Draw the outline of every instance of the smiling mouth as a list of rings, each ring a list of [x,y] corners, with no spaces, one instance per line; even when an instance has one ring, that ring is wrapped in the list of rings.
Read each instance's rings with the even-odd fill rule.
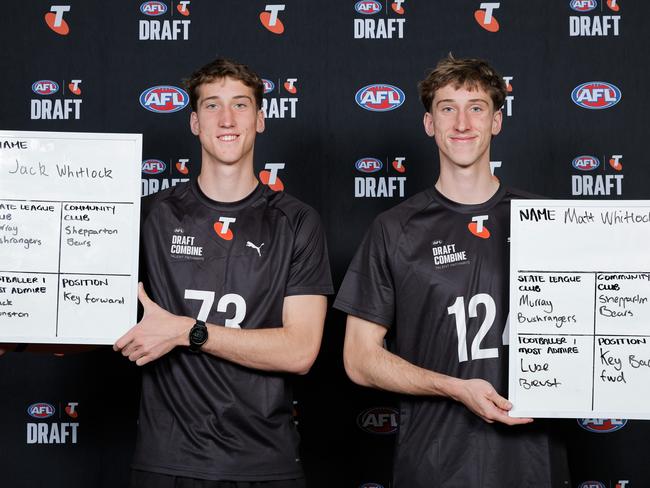
[[[451,139],[453,142],[457,142],[462,143],[474,141],[477,138],[475,137],[451,137]]]
[[[221,141],[228,142],[230,142],[236,140],[238,137],[238,135],[234,135],[228,134],[229,135],[224,135],[216,137]]]

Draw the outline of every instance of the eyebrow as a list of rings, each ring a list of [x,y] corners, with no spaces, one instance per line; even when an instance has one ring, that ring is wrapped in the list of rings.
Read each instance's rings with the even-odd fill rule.
[[[219,100],[222,98],[218,95],[214,95],[205,98],[201,100],[201,103],[204,103],[205,101],[212,100]],[[239,99],[247,99],[252,102],[253,101],[251,97],[247,95],[236,95],[231,98],[236,100]]]
[[[468,103],[476,103],[481,102],[487,105],[489,105],[488,101],[484,99],[478,98],[473,98],[475,99],[470,99],[469,98]],[[454,99],[444,99],[437,102],[436,101],[436,106],[442,103],[458,103],[458,101]]]

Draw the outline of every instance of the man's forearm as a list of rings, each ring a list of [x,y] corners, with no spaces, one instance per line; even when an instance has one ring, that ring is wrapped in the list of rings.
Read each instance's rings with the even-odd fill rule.
[[[372,387],[397,393],[413,395],[445,396],[456,399],[455,394],[459,387],[459,379],[431,371],[417,366],[383,348],[373,344],[362,352],[346,350],[344,356],[346,370],[351,379],[360,385]]]
[[[201,351],[236,363],[251,368],[268,371],[280,371],[301,374],[307,373],[317,355],[320,344],[320,336],[307,338],[299,337],[283,327],[256,329],[232,329],[207,323],[209,336],[208,341],[202,346]]]

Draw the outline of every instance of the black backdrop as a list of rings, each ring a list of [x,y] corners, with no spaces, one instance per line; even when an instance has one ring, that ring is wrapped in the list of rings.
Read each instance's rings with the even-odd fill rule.
[[[143,195],[199,173],[200,149],[188,128],[189,108],[163,114],[144,109],[139,96],[153,86],[176,85],[194,69],[217,56],[227,56],[247,63],[275,87],[266,95],[267,131],[256,140],[256,172],[269,163],[285,164],[277,173],[286,190],[318,209],[326,229],[335,284],[339,284],[348,263],[371,219],[379,212],[434,183],[437,171],[437,149],[424,133],[416,83],[445,54],[487,58],[501,71],[511,85],[502,132],[491,145],[496,175],[506,184],[555,198],[646,198],[645,127],[648,100],[647,79],[649,2],[625,0],[483,1],[405,1],[207,0],[148,2],[80,0],[4,2],[0,19],[0,64],[3,73],[0,118],[1,129],[144,133],[143,156],[144,168],[158,174],[143,174]],[[0,360],[0,487],[125,487],[133,447],[139,389],[138,369],[107,349],[63,356],[11,353]],[[303,457],[310,487],[390,487],[390,456],[397,422],[393,396],[353,386],[344,375],[341,357],[344,316],[330,310],[321,354],[310,374],[296,379],[297,418],[303,439]],[[650,471],[642,447],[650,429],[646,422],[613,420],[601,422],[565,420],[575,487],[650,487]],[[381,113],[364,109],[355,102],[356,91],[369,85],[392,85],[403,91],[404,97],[387,94],[395,109]],[[578,98],[616,105],[598,110],[585,108],[572,101],[571,92],[586,82]],[[39,420],[28,415],[28,406],[41,403],[53,405],[54,416]],[[46,423],[48,444],[30,435],[33,423]],[[375,173],[362,172],[354,163],[373,157]],[[49,80],[59,85],[56,93],[38,94],[38,88],[47,88]],[[591,156],[591,164],[579,165],[578,156]],[[402,157],[404,172],[392,164]],[[373,92],[385,95],[389,92],[381,86]]]

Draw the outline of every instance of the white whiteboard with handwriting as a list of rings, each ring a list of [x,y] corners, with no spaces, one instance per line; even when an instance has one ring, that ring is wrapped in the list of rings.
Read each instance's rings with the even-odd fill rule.
[[[140,205],[140,175],[142,138],[141,134],[113,134],[0,131],[0,342],[87,344],[111,344],[136,322],[138,253]]]
[[[650,201],[599,201],[517,200],[512,202],[511,219],[509,397],[514,406],[511,415],[517,417],[607,418],[650,419]]]

